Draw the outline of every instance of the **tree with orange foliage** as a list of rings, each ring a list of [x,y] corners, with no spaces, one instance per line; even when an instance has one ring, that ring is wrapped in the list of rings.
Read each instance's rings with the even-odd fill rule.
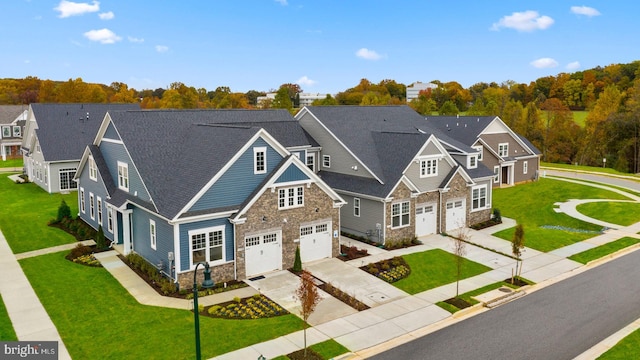
[[[306,331],[308,326],[307,321],[309,317],[313,312],[321,299],[317,288],[314,283],[312,274],[308,270],[303,270],[300,278],[301,282],[299,287],[296,290],[295,296],[301,303],[301,308],[300,313],[305,323],[304,328],[304,356],[306,359],[307,347],[307,342]]]

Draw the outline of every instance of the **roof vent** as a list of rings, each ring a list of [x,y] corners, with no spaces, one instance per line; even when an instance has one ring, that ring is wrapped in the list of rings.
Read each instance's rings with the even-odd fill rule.
[[[477,118],[477,122],[479,122],[479,118]]]
[[[458,115],[457,113],[456,118],[459,118],[459,114]]]

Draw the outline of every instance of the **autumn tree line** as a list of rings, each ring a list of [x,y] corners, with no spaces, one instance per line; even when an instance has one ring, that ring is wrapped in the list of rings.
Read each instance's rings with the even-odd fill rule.
[[[451,115],[498,116],[515,131],[530,140],[543,154],[543,161],[596,166],[602,166],[605,158],[607,166],[625,172],[640,173],[640,60],[627,64],[615,64],[572,73],[565,73],[540,78],[527,84],[508,81],[501,83],[477,83],[466,89],[456,82],[430,81],[438,87],[424,91],[407,105],[424,115]],[[265,91],[232,92],[230,88],[222,86],[210,91],[204,88],[197,89],[176,81],[167,88],[136,90],[121,82],[114,82],[109,85],[86,83],[80,78],[63,82],[27,77],[23,79],[0,79],[0,104],[27,104],[35,102],[60,103],[139,103],[143,109],[171,108],[176,109],[203,108],[219,109],[242,108],[281,108],[296,113],[301,91],[300,85],[288,83],[268,92],[276,92],[275,98],[259,102],[258,97],[266,95]],[[395,105],[406,104],[406,85],[389,79],[375,83],[363,78],[356,86],[314,102],[315,106],[332,105]],[[573,111],[588,111],[584,126],[578,125],[574,120]]]

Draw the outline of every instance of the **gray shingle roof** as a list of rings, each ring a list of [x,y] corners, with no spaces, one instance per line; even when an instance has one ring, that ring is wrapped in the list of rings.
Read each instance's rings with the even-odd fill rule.
[[[267,122],[277,122],[287,116],[292,119],[291,115],[284,110],[284,114],[279,111],[217,110],[200,111],[196,110],[165,110],[161,111],[132,111],[110,112],[111,117],[160,214],[168,218],[174,218],[186,205],[261,128],[251,125]]]
[[[26,110],[28,110],[28,107],[24,105],[0,105],[0,124],[9,124],[11,123]]]
[[[497,117],[494,116],[430,116],[425,118],[428,124],[442,133],[468,146],[473,145],[482,131]]]
[[[139,105],[135,104],[56,104],[34,103],[30,105],[38,125],[36,133],[42,153],[46,161],[54,161],[77,160],[81,158],[86,146],[92,143],[107,111],[112,110],[128,110],[139,109]],[[89,118],[87,121],[87,113]]]

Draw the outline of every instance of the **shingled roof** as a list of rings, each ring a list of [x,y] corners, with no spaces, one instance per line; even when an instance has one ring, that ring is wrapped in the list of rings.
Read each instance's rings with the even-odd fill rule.
[[[30,105],[38,126],[36,133],[45,161],[68,161],[80,159],[87,145],[92,143],[103,119],[108,110],[128,110],[139,109],[138,104],[62,104],[34,103]]]
[[[24,111],[28,110],[28,107],[24,105],[0,105],[0,124],[4,125],[6,124],[10,124],[18,118]]]
[[[262,126],[253,126],[257,124],[286,122],[293,118],[286,110],[278,111],[226,110],[210,111],[188,110],[164,111],[121,111],[108,113],[122,139],[144,183],[159,214],[173,219],[186,205],[246,144],[249,140],[262,130]]]

